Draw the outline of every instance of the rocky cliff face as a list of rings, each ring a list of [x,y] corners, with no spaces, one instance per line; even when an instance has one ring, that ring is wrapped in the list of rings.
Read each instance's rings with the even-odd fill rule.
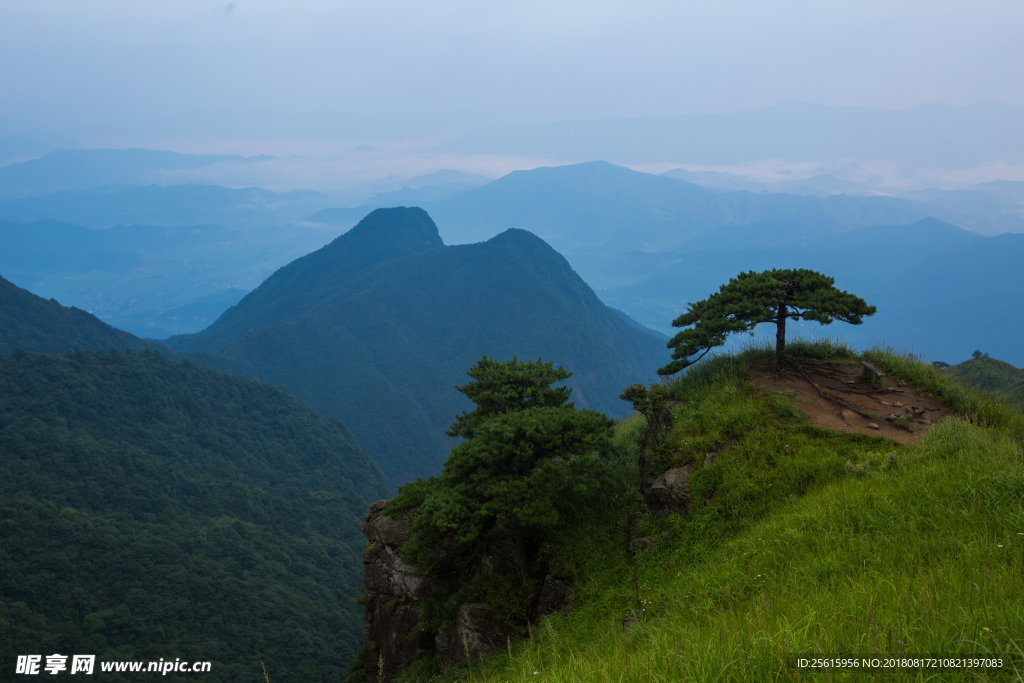
[[[420,575],[413,566],[403,562],[400,557],[401,547],[412,538],[413,530],[409,521],[385,516],[384,510],[388,501],[379,501],[372,504],[361,530],[371,544],[362,552],[365,592],[365,667],[367,683],[376,683],[379,677],[388,682],[424,656],[439,654],[441,667],[450,662],[464,661],[467,655],[475,660],[486,656],[493,648],[504,648],[509,641],[523,636],[527,622],[500,617],[484,602],[465,602],[458,606],[454,623],[443,623],[435,629],[428,625],[424,612],[426,600],[443,601],[454,610],[461,593],[446,580]],[[566,580],[547,575],[539,583],[539,591],[529,597],[532,605],[530,620],[534,622],[554,611],[566,612],[572,598],[572,585]],[[501,577],[514,570],[511,563],[498,552],[490,552],[481,557],[475,573]]]
[[[366,515],[362,530],[371,545],[361,552],[364,567],[365,605],[365,633],[364,648],[368,683],[374,683],[382,673],[384,680],[389,681],[424,655],[435,651],[434,635],[422,621],[420,600],[442,593],[446,587],[440,582],[424,576],[416,575],[414,566],[403,563],[399,556],[401,546],[412,538],[413,530],[409,521],[392,519],[383,514],[387,501],[372,502],[370,513]]]

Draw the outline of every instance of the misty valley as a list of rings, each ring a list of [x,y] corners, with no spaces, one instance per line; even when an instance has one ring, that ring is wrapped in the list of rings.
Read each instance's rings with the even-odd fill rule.
[[[742,154],[890,154],[893,163],[980,164],[1002,147],[985,139],[924,158],[922,137],[973,125],[1002,136],[1022,110],[993,105],[865,114],[880,139],[850,146],[816,132],[798,140],[798,125],[838,126],[850,110],[781,104],[752,115],[485,126],[436,144],[416,169],[390,175],[378,170],[393,152],[364,143],[336,159],[229,154],[79,147],[8,159],[0,168],[0,644],[4,681],[82,673],[118,683],[158,673],[166,681],[249,682],[815,680],[814,661],[845,681],[897,660],[891,680],[1019,680],[1024,668],[1024,277],[1024,180],[974,178],[928,185],[910,172],[889,186],[848,161],[785,178],[727,166]],[[237,180],[322,171],[331,162],[375,169],[343,193],[281,181],[262,187]],[[476,163],[497,157],[565,161],[484,174]],[[764,137],[781,112],[794,116],[793,128]]]

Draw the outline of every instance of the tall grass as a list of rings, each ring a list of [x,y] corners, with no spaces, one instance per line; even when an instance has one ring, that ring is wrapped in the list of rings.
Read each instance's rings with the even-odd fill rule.
[[[1024,470],[1019,436],[1020,412],[990,403],[906,354],[872,348],[864,357],[891,375],[937,395],[956,415],[934,427],[922,444],[905,447],[881,438],[842,434],[809,427],[786,397],[755,390],[744,379],[743,364],[761,351],[756,348],[701,364],[672,384],[673,396],[683,402],[675,409],[673,438],[680,450],[697,441],[696,452],[731,436],[739,442],[710,466],[696,466],[691,483],[695,501],[693,517],[652,518],[635,495],[635,457],[644,424],[637,417],[618,426],[621,491],[569,520],[562,539],[565,567],[574,574],[578,599],[569,615],[551,615],[526,639],[474,669],[475,680],[583,682],[667,681],[878,680],[933,681],[1024,680]],[[814,654],[901,657],[951,654],[992,655],[1003,659],[1002,669],[899,669],[814,672],[794,666],[794,657]],[[636,516],[632,532],[650,537],[652,545],[631,558],[626,551],[627,513]],[[637,573],[644,610],[638,622],[625,630],[621,619],[636,606],[631,570]]]

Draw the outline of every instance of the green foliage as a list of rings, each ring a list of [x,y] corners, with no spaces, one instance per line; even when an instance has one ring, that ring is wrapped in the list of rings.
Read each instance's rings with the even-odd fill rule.
[[[365,653],[365,647],[360,646],[355,656],[351,661],[349,665],[349,671],[343,683],[365,683],[366,679],[365,664],[366,664]]]
[[[181,659],[214,661],[212,675],[188,680],[261,681],[260,660],[265,661],[274,680],[339,680],[362,638],[361,613],[351,600],[361,582],[359,522],[370,501],[384,494],[383,477],[340,424],[322,417],[277,387],[169,359],[156,353],[70,352],[60,357],[17,352],[0,360],[0,554],[0,655],[6,662],[25,652],[93,653],[105,659]]]
[[[484,574],[479,575],[470,587],[471,601],[483,601],[498,615],[519,623],[526,623],[529,619],[533,600],[540,583],[531,577],[513,573],[503,576]]]
[[[519,411],[534,407],[560,407],[568,401],[571,391],[568,387],[551,388],[552,383],[568,379],[573,374],[562,368],[553,368],[553,362],[530,361],[520,362],[514,356],[511,362],[504,362],[485,356],[466,373],[474,380],[456,388],[477,406],[471,413],[463,412],[445,433],[452,437],[473,438],[479,425],[485,420],[506,413]]]
[[[417,535],[403,547],[403,555],[423,565],[429,565],[431,549],[448,538],[459,544],[479,545],[489,532],[508,529],[516,538],[520,565],[525,576],[528,561],[525,535],[539,535],[559,522],[559,499],[569,491],[582,493],[601,484],[597,458],[608,449],[613,421],[593,410],[577,411],[568,401],[569,389],[550,389],[550,382],[568,378],[571,374],[548,363],[512,360],[500,363],[484,356],[468,373],[475,380],[459,389],[479,403],[476,411],[459,416],[450,432],[470,438],[452,449],[440,476],[403,487],[387,509],[390,515],[417,508],[413,524]]]
[[[738,444],[691,474],[694,515],[654,519],[637,499],[636,454],[645,435],[641,416],[619,425],[606,461],[620,474],[615,489],[564,515],[555,540],[560,552],[554,560],[574,576],[577,597],[569,616],[554,615],[508,652],[473,667],[477,681],[560,681],[790,680],[801,677],[786,657],[814,653],[896,656],[943,653],[1002,656],[1004,670],[942,671],[942,681],[1015,680],[1024,672],[1024,584],[1015,579],[1023,569],[1024,473],[1020,468],[1021,412],[988,401],[914,358],[875,348],[864,357],[891,377],[914,382],[916,391],[930,391],[946,401],[956,415],[935,426],[920,445],[900,446],[883,438],[808,427],[789,395],[768,393],[746,382],[743,366],[766,351],[755,348],[736,356],[721,356],[696,366],[669,386],[676,405],[671,438],[681,452],[736,436]],[[652,544],[630,560],[626,551],[629,514],[639,515],[631,534],[648,538]],[[620,620],[637,605],[629,563],[637,574],[644,615],[627,631]],[[887,670],[885,680],[921,680],[922,671]],[[835,680],[861,680],[863,670],[851,676],[832,671]]]
[[[864,316],[874,315],[876,309],[857,297],[834,287],[834,279],[814,271],[803,269],[775,269],[758,273],[744,272],[720,287],[719,292],[695,304],[688,304],[688,311],[673,321],[673,326],[685,328],[669,341],[673,362],[657,370],[662,375],[671,375],[697,362],[713,348],[723,345],[730,334],[750,331],[760,323],[775,323],[778,329],[779,343],[776,356],[780,362],[784,351],[785,325],[787,319],[815,321],[825,326],[837,320],[856,325],[861,324]]]
[[[664,433],[669,425],[669,415],[667,410],[669,403],[669,394],[668,387],[663,384],[653,384],[648,388],[641,384],[636,384],[626,388],[619,398],[630,403],[634,410],[645,418],[647,426],[647,441],[651,446],[662,443],[664,437]]]
[[[520,411],[498,415],[476,426],[473,438],[453,448],[435,487],[425,499],[415,525],[418,529],[431,527],[443,533],[452,532],[459,542],[469,543],[497,523],[549,529],[558,522],[557,496],[565,490],[582,490],[597,483],[591,455],[607,448],[612,420],[594,411],[577,411],[571,406],[530,408]]]

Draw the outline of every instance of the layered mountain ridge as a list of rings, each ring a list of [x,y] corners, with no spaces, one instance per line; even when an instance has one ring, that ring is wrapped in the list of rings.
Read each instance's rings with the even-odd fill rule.
[[[392,485],[436,473],[453,442],[442,433],[457,413],[470,405],[453,387],[465,381],[464,373],[480,356],[536,358],[553,361],[575,373],[569,381],[576,403],[614,415],[625,415],[629,407],[617,398],[623,387],[652,378],[667,354],[663,340],[632,325],[600,301],[560,254],[530,232],[512,229],[480,243],[445,247],[431,218],[420,208],[379,209],[327,246],[281,269],[201,334],[170,338],[168,345],[183,352],[212,354],[203,358],[214,367],[225,361],[244,372],[287,387],[305,402],[349,425],[362,447],[377,459]]]

